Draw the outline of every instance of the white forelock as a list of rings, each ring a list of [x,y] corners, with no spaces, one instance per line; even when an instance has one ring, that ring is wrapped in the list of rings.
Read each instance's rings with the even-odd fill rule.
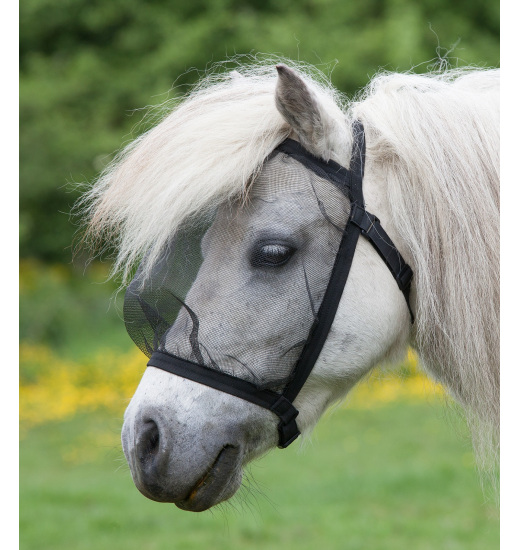
[[[223,75],[209,76],[156,126],[127,146],[108,167],[79,203],[79,210],[83,209],[89,224],[87,238],[95,242],[110,240],[118,251],[113,273],[121,273],[126,284],[135,264],[146,254],[145,270],[156,260],[176,229],[194,214],[202,214],[227,200],[245,196],[248,184],[261,167],[268,154],[290,134],[291,130],[276,109],[274,99],[277,74],[273,64],[241,68],[239,77],[236,71]],[[319,98],[321,104],[336,119],[344,117],[337,103],[340,96],[330,85],[307,76],[305,80]],[[346,142],[339,150],[345,151],[349,139],[345,130]]]

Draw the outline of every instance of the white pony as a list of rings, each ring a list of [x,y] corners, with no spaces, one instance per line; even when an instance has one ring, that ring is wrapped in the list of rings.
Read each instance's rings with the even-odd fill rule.
[[[376,364],[398,359],[409,344],[416,349],[427,372],[442,383],[467,411],[477,453],[486,468],[493,464],[498,452],[499,406],[499,70],[461,69],[425,75],[384,73],[375,77],[356,101],[348,102],[308,65],[244,66],[231,73],[208,77],[153,128],[124,149],[80,202],[88,218],[90,239],[111,240],[118,252],[114,267],[127,283],[134,267],[144,256],[142,268],[146,274],[163,252],[173,233],[190,217],[223,205],[239,209],[249,200],[267,157],[288,136],[298,141],[315,156],[348,167],[352,150],[352,121],[361,120],[366,134],[366,162],[363,186],[367,209],[376,215],[414,273],[410,303],[416,319],[412,326],[404,298],[384,263],[368,242],[360,238],[335,319],[321,354],[296,401],[299,431],[309,432],[329,405],[341,398]],[[253,403],[149,366],[126,412],[122,436],[123,447],[137,488],[148,497],[194,511],[204,510],[232,496],[240,485],[243,465],[277,444],[277,416]],[[231,336],[244,338],[242,325]]]

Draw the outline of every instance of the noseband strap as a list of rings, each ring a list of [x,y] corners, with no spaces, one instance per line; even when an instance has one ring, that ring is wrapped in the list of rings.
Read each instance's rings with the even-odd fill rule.
[[[327,288],[308,337],[292,373],[290,380],[281,394],[267,389],[262,389],[247,381],[214,369],[172,355],[163,351],[153,351],[147,366],[152,366],[230,394],[270,410],[280,418],[278,429],[279,438],[278,447],[285,448],[300,435],[296,420],[298,412],[293,403],[311,372],[321,352],[335,317],[351,266],[359,236],[363,235],[372,245],[388,267],[404,296],[413,322],[414,318],[410,305],[410,290],[413,273],[381,225],[377,217],[365,210],[362,187],[366,150],[364,128],[358,120],[353,126],[353,146],[349,170],[332,161],[326,162],[310,153],[297,142],[287,139],[275,149],[274,153],[281,152],[289,155],[309,169],[319,174],[324,174],[350,201],[350,216],[344,229]]]

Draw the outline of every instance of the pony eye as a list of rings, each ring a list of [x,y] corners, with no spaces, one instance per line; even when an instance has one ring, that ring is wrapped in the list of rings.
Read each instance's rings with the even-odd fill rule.
[[[254,267],[278,267],[285,264],[291,258],[295,251],[293,247],[284,244],[274,243],[268,243],[262,245],[254,250],[251,259],[251,265]]]

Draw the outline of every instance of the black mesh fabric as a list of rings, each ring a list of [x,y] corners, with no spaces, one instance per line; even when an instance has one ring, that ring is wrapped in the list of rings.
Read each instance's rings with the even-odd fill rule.
[[[312,170],[285,152],[275,152],[266,162],[261,172],[252,183],[246,201],[222,204],[212,215],[190,220],[173,237],[168,249],[146,278],[140,269],[128,288],[125,296],[124,315],[127,330],[138,347],[149,357],[157,351],[248,381],[257,388],[281,392],[293,375],[294,368],[317,317],[350,212],[350,200],[334,177],[316,165]]]
[[[279,447],[285,448],[300,435],[296,420],[298,412],[293,403],[319,356],[333,322],[360,234],[371,243],[394,277],[406,300],[413,321],[409,298],[413,273],[375,216],[365,210],[362,189],[365,149],[363,126],[355,121],[353,153],[349,170],[332,161],[326,162],[315,157],[294,141],[287,139],[268,157],[260,173],[251,184],[246,200],[221,204],[212,214],[188,220],[172,239],[160,260],[146,273],[140,268],[125,294],[124,315],[127,330],[140,349],[151,358],[148,364],[249,401],[270,410],[279,417]]]

